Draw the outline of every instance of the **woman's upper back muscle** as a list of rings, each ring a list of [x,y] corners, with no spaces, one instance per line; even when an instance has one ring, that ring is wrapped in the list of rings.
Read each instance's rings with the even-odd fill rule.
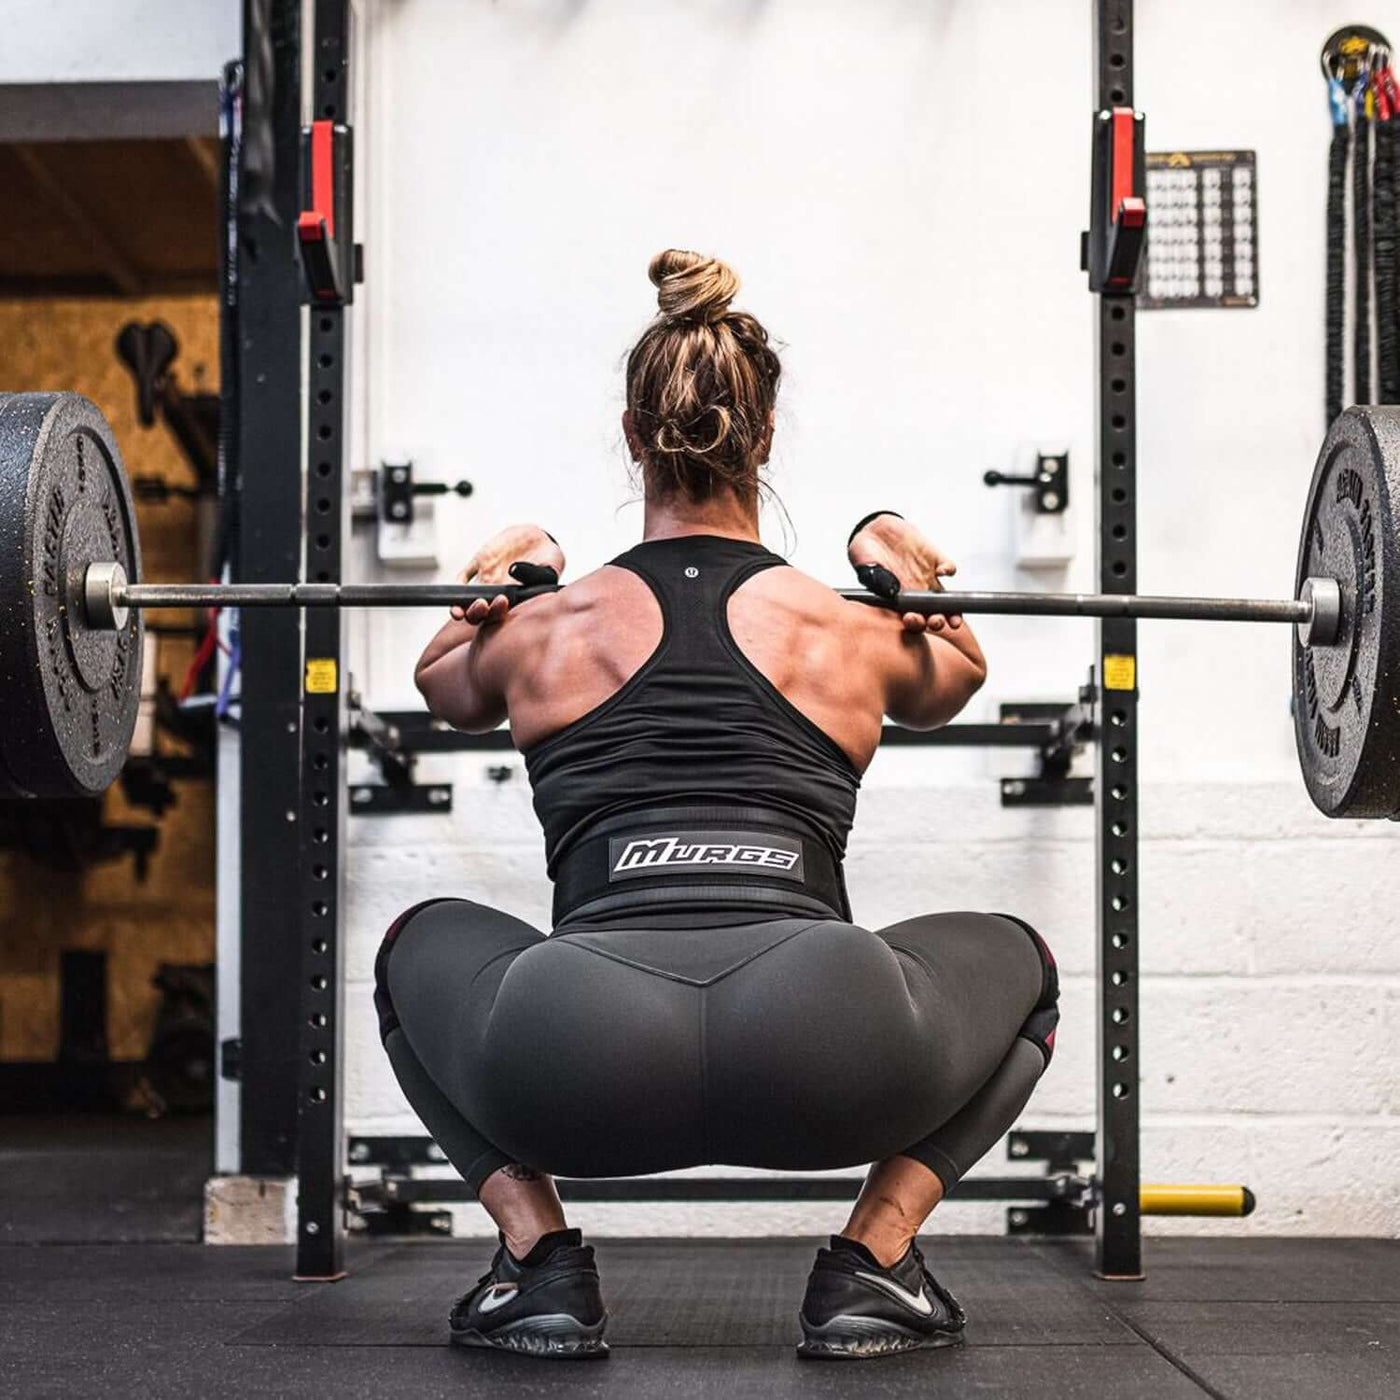
[[[518,750],[527,750],[586,715],[617,693],[654,653],[663,636],[662,615],[657,601],[641,578],[609,565],[585,576],[555,594],[538,598],[511,611],[502,626],[479,639],[493,679],[505,696],[512,736]]]
[[[829,587],[791,567],[767,569],[744,584],[729,601],[728,620],[731,634],[746,659],[797,709],[839,744],[859,772],[867,767],[879,741],[884,708],[884,676],[863,609],[844,601]]]
[[[517,748],[527,750],[581,719],[613,697],[646,664],[664,638],[661,606],[643,579],[623,567],[605,566],[554,594],[515,609],[501,626],[481,637],[483,676],[497,683],[504,695]],[[897,619],[844,601],[832,589],[790,567],[765,569],[744,582],[728,601],[728,624],[741,655],[793,706],[833,739],[859,771],[865,769],[878,743],[890,668],[888,656],[901,646]]]

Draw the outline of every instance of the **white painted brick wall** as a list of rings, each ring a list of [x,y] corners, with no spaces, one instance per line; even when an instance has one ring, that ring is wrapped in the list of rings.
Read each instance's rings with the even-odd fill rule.
[[[1087,205],[1091,16],[1082,1],[714,0],[697,4],[368,0],[363,34],[368,106],[357,145],[372,275],[357,295],[355,460],[416,460],[424,477],[472,476],[475,495],[439,505],[440,575],[458,567],[484,532],[512,518],[540,518],[567,543],[571,572],[592,567],[637,537],[618,444],[619,358],[647,315],[646,259],[674,241],[729,256],[745,280],[744,299],[785,343],[785,384],[772,473],[797,529],[791,559],[819,577],[839,577],[849,521],[887,501],[923,518],[957,557],[969,588],[1092,588],[1093,311],[1073,254]],[[1327,823],[1311,811],[1295,772],[1282,630],[1165,625],[1142,628],[1141,965],[1143,1160],[1148,1179],[1246,1181],[1261,1203],[1248,1222],[1151,1221],[1153,1231],[1400,1232],[1400,828]],[[1144,591],[1274,594],[1290,588],[1299,513],[1322,417],[1323,186],[1328,132],[1315,66],[1319,40],[1353,16],[1344,0],[1182,0],[1138,9],[1137,89],[1153,150],[1247,148],[1258,151],[1263,300],[1257,312],[1146,314],[1139,319],[1140,584]],[[901,749],[883,752],[867,777],[848,873],[857,912],[872,926],[938,908],[1008,909],[1037,924],[1059,955],[1065,1016],[1055,1058],[1026,1119],[1039,1127],[1091,1128],[1095,1020],[1092,819],[1088,811],[1001,810],[994,776],[1026,771],[1024,755]],[[467,894],[541,922],[549,913],[541,850],[523,781],[486,782],[490,757],[425,759],[422,776],[457,784],[452,816],[351,821],[347,1120],[356,1131],[415,1130],[375,1039],[368,981],[379,934],[400,909],[433,893]],[[967,719],[993,718],[996,699],[1068,699],[1091,659],[1091,630],[1080,620],[989,618],[979,624],[993,674]],[[1029,446],[1070,446],[1076,559],[1063,572],[1019,570],[1011,553],[1012,503],[981,486],[983,468],[1012,466]],[[626,1233],[824,1231],[840,1212],[811,1206],[598,1207],[575,1213],[587,1228]],[[351,666],[372,705],[412,705],[411,664],[433,620],[382,613],[355,618]],[[988,103],[985,75],[966,55],[1004,50],[1008,34],[1021,54],[1016,104]],[[940,1213],[946,1229],[999,1229],[1001,1207],[964,1205]],[[1224,90],[1202,52],[1250,51]],[[361,555],[355,577],[406,579]],[[1010,1170],[998,1148],[981,1169]],[[435,219],[417,216],[430,189]]]
[[[1394,828],[1325,822],[1294,785],[1157,785],[1143,791],[1141,1053],[1144,1177],[1152,1181],[1244,1181],[1258,1194],[1259,1209],[1249,1221],[1148,1221],[1154,1232],[1400,1233],[1400,872]],[[1092,1128],[1095,1010],[1092,816],[1085,810],[1003,811],[992,782],[947,790],[899,787],[888,770],[907,760],[891,750],[864,794],[847,867],[856,914],[871,926],[935,909],[981,908],[1013,911],[1038,926],[1056,950],[1063,976],[1063,1019],[1055,1057],[1025,1116],[1024,1126]],[[488,782],[482,757],[438,761],[458,784],[452,816],[351,821],[347,1020],[347,1101],[352,1132],[422,1131],[403,1102],[378,1044],[370,998],[373,959],[383,930],[397,913],[420,898],[444,892],[482,899],[545,927],[550,902],[539,839],[521,773],[502,786]],[[574,1213],[594,1233],[821,1233],[840,1212],[831,1206],[587,1206]],[[942,1210],[939,1225],[949,1231],[1000,1229],[1002,1207],[966,1204]],[[996,1175],[1016,1171],[999,1145],[978,1168]],[[478,1208],[459,1210],[459,1231],[490,1229]],[[943,839],[952,812],[958,813],[958,835]]]

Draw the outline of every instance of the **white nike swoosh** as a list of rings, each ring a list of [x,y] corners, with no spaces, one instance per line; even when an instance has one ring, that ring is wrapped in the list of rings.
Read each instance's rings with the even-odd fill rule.
[[[855,1276],[877,1287],[897,1301],[923,1316],[930,1316],[933,1311],[933,1306],[921,1287],[918,1295],[912,1294],[888,1278],[861,1271],[857,1271]]]
[[[518,1289],[518,1285],[510,1284],[508,1285],[495,1285],[483,1296],[478,1305],[479,1313],[486,1314],[492,1312],[503,1306],[516,1296]]]

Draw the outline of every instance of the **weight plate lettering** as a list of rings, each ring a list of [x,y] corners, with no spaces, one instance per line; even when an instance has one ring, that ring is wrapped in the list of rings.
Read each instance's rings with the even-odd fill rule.
[[[133,502],[111,428],[95,405],[76,393],[0,394],[0,690],[5,702],[0,734],[0,794],[8,796],[74,796],[100,793],[114,781],[126,758],[139,704],[142,623],[135,611],[119,632],[88,628],[82,604],[82,582],[89,562],[119,561],[133,581],[139,578],[140,558]]]

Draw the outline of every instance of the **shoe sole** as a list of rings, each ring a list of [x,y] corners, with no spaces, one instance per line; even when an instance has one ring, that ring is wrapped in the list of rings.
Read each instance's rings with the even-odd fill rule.
[[[608,1345],[603,1339],[607,1318],[589,1327],[568,1314],[550,1314],[525,1318],[485,1334],[474,1328],[451,1328],[451,1343],[456,1346],[499,1350],[542,1359],[569,1360],[600,1359],[609,1355]]]
[[[804,1339],[796,1348],[799,1358],[815,1360],[850,1360],[873,1359],[923,1349],[934,1349],[962,1344],[964,1332],[918,1332],[878,1319],[848,1315],[838,1315],[825,1324],[817,1327],[800,1318]]]

